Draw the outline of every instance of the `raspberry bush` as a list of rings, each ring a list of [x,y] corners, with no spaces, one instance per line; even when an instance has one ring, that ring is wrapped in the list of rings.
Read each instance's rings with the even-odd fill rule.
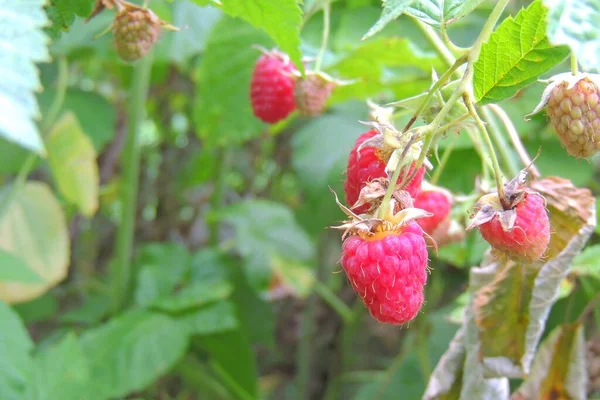
[[[600,120],[600,40],[596,31],[600,5],[593,1],[548,1],[212,0],[64,0],[0,2],[0,53],[4,78],[0,86],[0,400],[206,399],[213,400],[346,399],[598,399],[598,340],[600,328],[600,250],[596,225]]]

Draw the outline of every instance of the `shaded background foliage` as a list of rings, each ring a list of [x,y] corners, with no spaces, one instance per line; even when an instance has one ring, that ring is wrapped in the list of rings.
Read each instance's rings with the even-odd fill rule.
[[[134,69],[118,60],[110,34],[95,38],[112,22],[113,14],[107,11],[85,24],[93,5],[91,0],[52,0],[43,8],[40,0],[25,19],[41,29],[48,17],[49,53],[39,30],[21,43],[31,54],[13,65],[25,65],[22,79],[0,83],[0,105],[10,95],[26,88],[18,109],[3,108],[0,112],[0,200],[0,264],[0,298],[11,304],[0,303],[0,399],[222,399],[287,398],[416,399],[422,397],[435,367],[460,327],[464,307],[470,302],[467,291],[470,267],[479,264],[488,245],[475,232],[432,255],[424,310],[407,328],[379,325],[367,315],[340,271],[340,235],[323,229],[343,218],[327,187],[341,192],[348,152],[364,127],[356,121],[368,119],[367,98],[386,103],[420,94],[430,86],[432,69],[442,73],[446,64],[410,17],[393,15],[403,1],[387,1],[382,9],[378,0],[333,0],[330,39],[323,66],[329,74],[358,82],[335,90],[325,114],[313,119],[295,117],[275,126],[266,126],[253,116],[248,100],[251,71],[259,54],[251,45],[281,46],[299,66],[301,54],[315,56],[320,45],[323,23],[318,10],[324,1],[281,1],[286,6],[265,20],[257,9],[276,9],[271,1],[208,1],[152,1],[150,7],[162,18],[183,30],[164,33],[154,48],[146,116],[141,123],[141,157],[132,278],[123,309],[115,312],[110,268],[115,251],[114,235],[125,208],[117,194],[127,182],[123,177],[123,154]],[[600,290],[600,248],[596,231],[586,249],[577,257],[546,322],[539,358],[551,357],[553,343],[566,334],[576,344],[575,358],[583,356],[586,340],[598,334],[600,316],[596,308],[582,326],[578,318]],[[508,112],[529,152],[542,150],[536,163],[543,175],[558,175],[598,193],[597,162],[568,158],[542,114],[525,123],[522,116],[536,106],[544,85],[515,85],[499,103]],[[449,25],[449,36],[460,46],[470,46],[494,4],[488,1],[446,2],[424,1],[410,9],[414,16],[432,24],[475,11]],[[458,194],[469,194],[482,167],[471,141],[462,133],[438,183]],[[572,38],[569,3],[561,1],[568,11],[551,19],[550,38],[557,44],[577,45],[581,52],[598,55],[599,39]],[[509,383],[528,399],[536,392],[536,384],[515,379]],[[512,1],[506,12],[514,15],[530,1]],[[11,40],[10,25],[0,24],[0,41]],[[600,66],[591,56],[581,59],[584,69]],[[589,1],[589,22],[600,8]],[[28,76],[35,61],[41,76]],[[543,77],[568,68],[563,62]],[[28,149],[49,157],[37,159],[16,140]],[[43,87],[34,100],[25,94]],[[438,146],[446,149],[451,139],[443,139]],[[575,350],[561,349],[564,360]],[[66,84],[64,100],[55,101]],[[31,121],[35,115],[41,115],[37,128]],[[544,363],[535,359],[533,369]]]

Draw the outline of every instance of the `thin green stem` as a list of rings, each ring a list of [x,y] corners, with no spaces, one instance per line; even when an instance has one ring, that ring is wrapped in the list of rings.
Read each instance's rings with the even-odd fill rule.
[[[489,134],[484,124],[479,116],[471,98],[469,95],[464,95],[464,101],[466,106],[472,116],[475,120],[477,126],[488,148],[488,154],[491,159],[499,198],[501,203],[505,208],[509,208],[504,195],[504,185],[501,171],[494,147]]]
[[[579,71],[578,72],[578,67],[577,58],[574,52],[571,52],[570,59],[570,60],[572,75],[577,75]]]
[[[474,129],[469,128],[465,130],[469,136],[480,159],[482,164],[482,170],[483,178],[482,176],[484,182],[488,182],[490,178],[491,171],[493,170],[490,159],[486,157],[486,153],[480,135],[476,132],[474,132]]]
[[[121,156],[122,166],[122,179],[120,187],[121,218],[116,237],[116,255],[110,267],[110,280],[113,291],[111,311],[117,313],[124,305],[130,292],[131,276],[132,272],[131,261],[135,232],[135,227],[140,160],[140,148],[139,137],[146,110],[145,107],[149,84],[150,74],[152,63],[152,54],[151,52],[135,64],[132,85],[129,92],[128,131],[124,150]]]
[[[495,7],[490,14],[479,35],[471,49],[468,56],[469,64],[472,65],[479,57],[483,43],[487,42],[487,41],[492,33],[497,22],[501,16],[509,1],[510,0],[498,0]]]
[[[323,28],[321,46],[315,64],[315,72],[319,72],[324,58],[327,47],[328,40],[330,32],[330,6],[329,1],[326,1],[323,7]]]
[[[352,310],[334,293],[329,288],[328,286],[321,282],[316,280],[313,287],[315,292],[344,320],[344,323],[348,323],[352,321],[353,315]]]
[[[517,131],[509,116],[499,105],[493,104],[486,105],[500,120],[503,124],[508,135],[516,151],[524,166],[529,168],[529,170],[534,177],[538,179],[541,175],[521,141]]]
[[[446,148],[439,163],[436,167],[433,175],[430,180],[431,185],[436,185],[440,177],[442,172],[447,164],[452,153],[459,136],[455,135],[451,142]]]
[[[503,161],[503,163],[509,174],[512,178],[518,174],[519,170],[509,146],[501,132],[500,126],[489,109],[485,107],[481,109],[483,113],[483,118],[488,125],[490,134],[495,142],[498,150]]]
[[[223,197],[225,189],[225,183],[226,173],[229,167],[232,154],[231,148],[219,148],[217,151],[217,172],[213,180],[214,188],[210,201],[211,207],[211,217],[208,222],[209,232],[209,244],[212,246],[217,246],[219,242],[219,221],[217,217],[217,212],[223,205]]]
[[[454,44],[448,35],[447,30],[445,26],[442,26],[440,30],[441,34],[441,38],[446,47],[454,54],[459,55],[459,54],[463,54],[469,51],[469,49],[460,47]]]
[[[444,43],[444,41],[440,38],[435,30],[430,26],[413,17],[410,17],[413,21],[418,27],[433,46],[436,51],[440,56],[440,57],[446,61],[448,65],[452,65],[456,62],[456,58],[452,52],[448,48]]]
[[[451,66],[434,84],[430,89],[427,94],[425,98],[413,116],[406,125],[403,130],[405,133],[414,123],[425,109],[431,99],[442,87],[450,78],[454,72],[462,65],[466,62],[466,55],[456,60]]]
[[[384,218],[388,214],[389,210],[389,203],[392,197],[394,190],[402,169],[399,164],[397,164],[391,179],[389,185],[383,198],[381,206],[379,210],[379,217]]]

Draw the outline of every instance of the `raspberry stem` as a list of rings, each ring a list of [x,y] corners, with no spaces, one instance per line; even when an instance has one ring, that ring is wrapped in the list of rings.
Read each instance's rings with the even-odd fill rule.
[[[510,176],[517,176],[519,169],[514,158],[514,154],[510,152],[508,144],[501,133],[499,124],[491,112],[489,108],[483,107],[479,109],[483,114],[482,118],[489,128],[489,132],[492,139],[495,143],[501,158],[502,158],[503,164]]]
[[[328,0],[323,7],[323,28],[321,46],[317,58],[315,62],[315,73],[319,73],[321,66],[327,47],[328,40],[330,32],[330,4]]]

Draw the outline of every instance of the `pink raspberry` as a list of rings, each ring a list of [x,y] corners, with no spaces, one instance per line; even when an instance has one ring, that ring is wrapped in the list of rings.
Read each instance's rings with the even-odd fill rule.
[[[438,226],[450,215],[451,209],[451,198],[444,192],[436,190],[423,190],[414,198],[414,207],[424,210],[433,214],[433,216],[418,219],[417,222],[427,234],[432,235]]]
[[[489,221],[479,224],[479,229],[484,239],[493,247],[503,252],[514,261],[527,262],[533,262],[541,258],[547,249],[550,239],[550,224],[543,197],[537,193],[525,192],[522,200],[512,208],[516,214],[514,225],[509,230],[502,226],[498,212]]]
[[[350,154],[348,161],[346,178],[344,186],[346,202],[350,207],[355,204],[358,200],[360,192],[366,183],[376,178],[382,178],[387,176],[385,170],[387,160],[382,159],[380,150],[374,147],[363,147],[359,150],[360,145],[377,134],[377,130],[371,130],[359,136]],[[410,193],[413,198],[418,194],[425,172],[425,168],[421,166],[413,178],[403,189]],[[352,210],[358,214],[367,212],[370,208],[370,204],[365,204]],[[412,174],[414,170],[412,165],[407,174]],[[403,172],[401,172],[400,182],[402,178]]]
[[[387,231],[381,231],[368,235],[354,235],[347,238],[343,244],[341,263],[353,288],[362,299],[373,317],[380,322],[399,325],[414,319],[421,308],[424,299],[423,288],[427,280],[427,271],[428,255],[426,245],[421,228],[413,221],[401,227]]]
[[[252,76],[250,92],[251,105],[255,116],[268,123],[275,123],[286,118],[296,107],[294,96],[295,79],[292,74],[296,69],[294,65],[285,54],[274,51],[264,54],[258,59]]]

